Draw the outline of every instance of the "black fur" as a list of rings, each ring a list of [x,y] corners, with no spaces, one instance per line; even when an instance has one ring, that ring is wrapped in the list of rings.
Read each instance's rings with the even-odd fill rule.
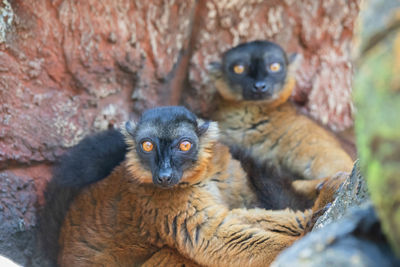
[[[180,106],[166,106],[160,107],[150,109],[145,111],[142,115],[137,125],[143,124],[141,123],[146,122],[157,125],[167,124],[171,124],[175,125],[183,122],[187,122],[197,127],[197,118],[194,114],[184,107]]]
[[[54,170],[54,179],[59,184],[63,186],[70,186],[81,187],[95,182],[102,179],[110,174],[112,170],[124,160],[127,149],[127,145],[125,144],[123,134],[115,128],[86,137],[80,143],[73,147],[63,156]]]
[[[297,177],[288,171],[268,164],[256,162],[245,149],[243,150],[237,147],[231,147],[230,150],[234,158],[238,159],[240,161],[243,168],[248,175],[250,183],[257,196],[260,206],[266,209],[279,210],[287,208],[290,208],[294,210],[304,210],[312,207],[314,201],[306,199],[304,196],[298,194],[292,189],[291,184],[294,180],[302,179]]]
[[[43,248],[45,256],[50,259],[52,266],[57,266],[56,262],[58,249],[58,241],[60,228],[70,204],[76,195],[86,186],[107,177],[117,165],[118,165],[124,160],[127,149],[123,136],[118,130],[111,129],[85,138],[78,144],[70,149],[66,154],[62,156],[59,162],[55,167],[53,171],[53,177],[46,187],[44,195],[46,203],[39,213],[38,221],[40,246]]]

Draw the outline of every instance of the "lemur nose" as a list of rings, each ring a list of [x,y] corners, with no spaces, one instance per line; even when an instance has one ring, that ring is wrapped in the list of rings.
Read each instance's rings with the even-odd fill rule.
[[[267,91],[267,87],[265,82],[261,81],[257,81],[259,82],[255,82],[252,89],[253,89],[254,92],[261,93]]]
[[[159,174],[159,178],[158,176],[157,181],[161,184],[169,183],[171,181],[172,177],[172,171],[169,169],[165,169],[167,170],[161,170]]]
[[[161,183],[165,183],[170,182],[172,177],[170,176],[161,176],[158,178],[158,182]]]

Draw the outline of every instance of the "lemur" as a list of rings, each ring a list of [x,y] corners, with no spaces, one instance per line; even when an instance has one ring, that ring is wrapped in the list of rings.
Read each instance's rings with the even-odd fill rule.
[[[241,44],[225,52],[220,63],[213,63],[210,68],[215,86],[220,96],[218,108],[212,118],[219,122],[222,136],[221,140],[229,146],[239,146],[249,152],[253,158],[260,162],[268,162],[276,166],[281,166],[291,171],[304,179],[315,179],[332,176],[339,172],[350,172],[354,163],[349,155],[345,152],[338,141],[327,131],[306,116],[299,114],[293,104],[288,100],[295,85],[293,70],[286,54],[280,46],[274,43],[266,41],[254,41]]]
[[[307,117],[299,113],[289,99],[295,84],[294,75],[293,56],[289,59],[287,55],[279,45],[266,41],[255,41],[241,44],[227,51],[223,54],[221,62],[211,64],[210,73],[215,86],[219,95],[217,110],[211,118],[219,122],[222,142],[237,151],[246,151],[247,159],[251,158],[254,162],[249,162],[254,166],[245,169],[251,171],[255,168],[270,169],[272,165],[277,170],[282,169],[292,174],[288,179],[283,178],[276,180],[269,179],[267,171],[261,172],[267,175],[250,175],[253,183],[260,198],[267,203],[274,202],[272,207],[266,206],[268,208],[281,208],[289,205],[293,208],[297,205],[289,200],[294,199],[303,199],[302,195],[297,194],[303,190],[304,182],[299,183],[300,179],[318,179],[349,173],[354,165],[352,160],[332,134]],[[281,188],[282,193],[276,194],[274,187]],[[312,182],[307,186],[313,186]]]
[[[89,185],[86,180],[81,186],[85,185],[74,198],[63,220],[59,238],[58,265],[63,266],[170,266],[174,264],[189,266],[267,266],[278,253],[303,235],[325,203],[321,203],[310,210],[294,212],[288,209],[275,211],[258,208],[259,203],[246,178],[246,174],[238,161],[232,158],[228,148],[218,141],[219,132],[217,123],[198,119],[194,114],[182,107],[162,107],[145,111],[137,123],[127,122],[124,132],[125,139],[128,149],[125,160],[105,178]],[[332,200],[334,191],[341,181],[329,179],[320,193],[320,198]],[[42,222],[52,225],[52,210],[46,208]],[[56,208],[58,194],[46,194],[46,201]],[[68,181],[63,179],[61,187],[67,190]],[[77,186],[76,177],[69,177],[72,185]]]

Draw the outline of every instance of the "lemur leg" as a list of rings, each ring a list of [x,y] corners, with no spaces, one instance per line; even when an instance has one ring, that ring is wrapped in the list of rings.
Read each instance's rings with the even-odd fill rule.
[[[188,259],[180,255],[177,251],[170,248],[165,247],[160,250],[153,255],[146,262],[141,265],[143,267],[174,267],[178,266],[193,267],[199,267],[201,266]]]
[[[125,253],[119,253],[113,250],[108,250],[108,249],[100,251],[99,250],[93,251],[90,247],[80,246],[79,250],[74,247],[70,249],[66,246],[66,252],[69,253],[71,252],[75,254],[64,254],[59,258],[58,262],[58,266],[63,267],[67,267],[71,266],[78,267],[86,267],[109,266],[120,266],[128,263],[134,265],[135,261],[134,260],[130,261],[126,256],[128,255],[120,255]],[[127,261],[123,260],[127,259]]]
[[[217,205],[197,215],[208,219],[203,221],[195,227],[186,227],[185,223],[178,226],[177,231],[186,234],[179,238],[174,238],[174,245],[181,254],[192,259],[202,265],[209,266],[266,266],[271,263],[280,252],[302,236],[308,222],[312,216],[311,211],[301,212],[294,212],[289,210],[271,211],[260,209],[237,209],[229,211]]]

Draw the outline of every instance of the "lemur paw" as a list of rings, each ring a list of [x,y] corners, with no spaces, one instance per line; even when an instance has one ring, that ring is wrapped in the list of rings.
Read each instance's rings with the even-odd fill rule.
[[[316,200],[312,209],[314,213],[324,208],[328,205],[326,204],[333,202],[335,199],[335,195],[338,190],[341,186],[346,180],[349,176],[350,174],[346,172],[339,172],[333,176],[329,178],[326,178],[326,180],[317,185],[318,196]]]

